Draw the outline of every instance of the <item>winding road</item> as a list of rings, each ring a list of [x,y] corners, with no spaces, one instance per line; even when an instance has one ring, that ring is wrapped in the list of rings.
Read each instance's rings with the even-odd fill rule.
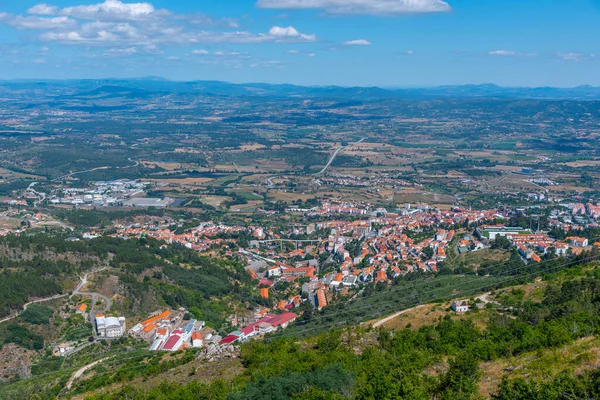
[[[30,302],[25,304],[23,310],[19,312],[12,316],[4,318],[5,319],[0,320],[0,323],[6,322],[11,320],[17,317],[23,313],[27,308],[29,305],[34,304],[45,302],[57,299],[64,297],[69,296],[69,294],[61,294],[63,295],[58,295],[33,301]]]
[[[91,271],[87,273],[82,277],[80,277],[81,281],[77,287],[73,292],[71,296],[72,297],[76,295],[88,295],[92,297],[92,305],[90,309],[90,321],[93,321],[94,313],[94,309],[97,299],[97,298],[101,298],[106,304],[106,308],[100,313],[105,313],[109,311],[111,307],[112,303],[111,299],[101,294],[93,292],[81,292],[81,289],[87,284],[88,280],[88,275],[100,272],[106,269],[106,267],[104,267],[95,271]]]
[[[134,164],[120,167],[108,166],[104,166],[98,167],[91,169],[73,172],[59,177],[52,180],[52,181],[56,181],[65,179],[76,175],[95,171],[100,170],[104,170],[113,168],[116,169],[125,169],[134,168],[140,165],[140,161],[135,161],[132,159],[153,155],[172,153],[176,151],[164,151],[162,152],[158,152],[129,157],[126,159]]]
[[[81,368],[74,373],[69,380],[65,386],[67,390],[70,390],[75,380],[81,377],[85,372],[94,367],[98,364],[104,362],[110,357],[106,357],[108,358],[101,359],[91,363]]]
[[[320,175],[325,173],[326,171],[330,166],[340,151],[347,148],[352,147],[364,141],[367,138],[362,138],[362,139],[355,143],[344,147],[341,147],[335,151],[324,168],[320,171],[315,174],[316,175]]]

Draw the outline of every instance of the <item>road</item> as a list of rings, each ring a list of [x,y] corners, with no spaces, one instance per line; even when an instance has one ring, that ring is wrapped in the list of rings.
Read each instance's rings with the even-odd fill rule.
[[[330,166],[340,151],[358,144],[364,141],[367,138],[362,138],[362,139],[355,143],[347,146],[345,147],[341,147],[335,151],[324,168],[322,170],[315,174],[316,175],[320,175],[325,173],[326,171]]]
[[[97,331],[95,324],[95,315],[98,314],[106,314],[110,310],[112,303],[111,299],[99,293],[93,292],[81,292],[81,289],[87,284],[88,280],[88,275],[100,272],[106,269],[108,267],[104,267],[100,269],[95,271],[91,271],[87,273],[82,277],[80,277],[81,281],[77,287],[73,292],[71,296],[72,297],[76,295],[86,295],[91,296],[91,305],[89,313],[89,321],[92,323],[94,336]],[[100,312],[96,313],[95,310],[96,303],[98,298],[100,298],[104,301],[106,305],[104,309]]]
[[[401,311],[391,315],[374,323],[372,327],[376,328],[401,315],[414,310],[424,307],[426,305],[420,305],[415,307],[407,309]]]
[[[11,320],[17,317],[23,313],[27,308],[29,305],[39,303],[45,302],[57,299],[64,297],[69,296],[69,294],[61,294],[63,295],[58,295],[33,301],[30,302],[25,304],[23,310],[12,316],[0,320],[0,323],[6,322]]]
[[[126,166],[119,167],[107,166],[96,167],[96,168],[85,170],[73,172],[59,177],[52,180],[52,181],[56,181],[64,179],[71,177],[75,175],[101,170],[112,169],[110,168],[119,169],[127,169],[136,167],[140,165],[140,161],[134,161],[133,158],[139,158],[144,157],[150,155],[156,155],[161,154],[172,153],[176,151],[165,151],[163,152],[159,152],[130,157],[126,160],[133,163],[133,164]]]
[[[42,192],[37,192],[34,188],[34,186],[39,182],[33,182],[28,186],[27,190],[37,196],[38,196],[38,200],[34,202],[34,205],[36,205],[43,202],[46,198],[46,194]]]
[[[414,310],[416,310],[425,306],[429,304],[421,304],[421,305],[400,311],[396,313],[375,322],[372,326],[374,328],[381,326],[399,316]],[[478,296],[474,300],[480,299],[484,304],[495,302],[487,298],[492,292],[488,292]]]
[[[107,360],[109,357],[102,359],[91,363],[81,368],[74,373],[69,380],[66,385],[66,389],[69,390],[71,389],[73,384],[75,380],[79,378],[88,370],[94,367],[98,364],[103,362]]]

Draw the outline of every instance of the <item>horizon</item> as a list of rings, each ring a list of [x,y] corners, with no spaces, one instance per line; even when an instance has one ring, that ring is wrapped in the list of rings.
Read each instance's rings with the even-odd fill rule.
[[[534,0],[525,4],[495,0],[353,0],[350,4],[337,0],[232,0],[225,5],[216,0],[170,2],[166,0],[23,0],[0,4],[0,49],[4,53],[0,65],[0,79],[103,79],[108,75],[127,80],[131,76],[161,76],[174,81],[210,80],[239,83],[260,82],[306,86],[378,87],[425,87],[475,85],[490,82],[502,87],[557,87],[600,86],[600,50],[593,38],[600,34],[600,2],[593,0],[574,0],[567,5],[559,0]]]
[[[420,90],[445,88],[472,87],[495,87],[501,89],[559,89],[564,90],[585,88],[600,89],[600,85],[583,84],[575,86],[519,86],[501,85],[491,82],[456,84],[424,85],[394,85],[390,86],[378,85],[353,85],[317,84],[313,85],[307,84],[296,84],[288,82],[279,83],[262,81],[237,81],[217,80],[203,79],[181,80],[173,79],[157,76],[141,76],[137,77],[114,77],[92,78],[20,78],[8,79],[0,78],[0,82],[47,82],[54,81],[58,82],[81,81],[159,81],[178,83],[213,82],[235,85],[256,85],[289,86],[323,88],[329,87],[350,88],[376,88],[386,90]]]

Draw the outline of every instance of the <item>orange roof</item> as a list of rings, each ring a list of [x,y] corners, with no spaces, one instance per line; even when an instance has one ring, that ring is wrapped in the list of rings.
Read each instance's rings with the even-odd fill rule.
[[[595,242],[594,245],[596,247],[600,247],[600,242]]]
[[[141,324],[145,326],[159,321],[165,319],[169,317],[171,313],[170,311],[165,311],[160,314],[154,317],[148,319],[142,322]]]
[[[248,269],[248,271],[250,275],[252,280],[254,280],[258,279],[258,274],[257,276],[256,272],[251,269]]]
[[[157,330],[157,334],[161,336],[165,336],[167,333],[167,328],[161,328]]]
[[[105,314],[98,314],[97,313],[96,318],[100,318],[105,317]]]
[[[318,307],[319,309],[325,307],[327,304],[327,302],[325,294],[323,290],[322,289],[318,289],[320,290],[317,290],[317,299]]]
[[[147,333],[148,332],[149,332],[153,330],[157,327],[155,324],[150,324],[146,326],[145,326],[143,330],[143,331]]]
[[[533,254],[531,257],[531,259],[535,261],[536,262],[541,262],[541,258],[536,254]]]
[[[192,340],[202,340],[202,336],[201,332],[195,331],[196,332],[192,332],[192,337],[191,335]]]
[[[87,309],[87,305],[86,304],[82,304],[77,307],[77,311],[82,312],[83,312]]]
[[[260,296],[266,299],[270,298],[269,297],[269,292],[268,288],[261,288],[260,291]]]

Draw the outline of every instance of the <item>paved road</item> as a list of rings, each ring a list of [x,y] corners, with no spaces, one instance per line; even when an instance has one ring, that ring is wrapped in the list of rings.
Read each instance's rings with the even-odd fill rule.
[[[109,311],[111,307],[112,303],[111,299],[101,294],[93,292],[81,292],[81,290],[87,283],[89,274],[92,274],[100,272],[106,269],[106,266],[96,271],[92,271],[87,273],[82,277],[81,276],[81,281],[71,296],[72,297],[75,295],[87,295],[92,296],[92,306],[90,312],[90,318],[92,318],[93,311],[96,301],[98,297],[104,300],[106,304],[104,311],[100,313],[105,313]]]
[[[360,143],[364,141],[367,138],[362,138],[362,139],[355,143],[347,146],[345,147],[341,147],[335,151],[326,165],[322,170],[315,174],[316,175],[320,175],[325,173],[326,171],[330,166],[340,151],[346,148],[351,147]]]
[[[127,169],[136,167],[140,165],[140,161],[134,161],[133,158],[139,158],[150,155],[156,155],[161,154],[172,153],[176,151],[165,151],[163,152],[159,152],[130,157],[126,160],[133,163],[133,164],[126,166],[119,167],[107,166],[96,167],[96,168],[85,170],[73,172],[59,177],[52,180],[52,181],[56,181],[68,178],[72,176],[99,170],[104,170],[113,168],[116,169]]]
[[[23,310],[12,316],[0,320],[0,323],[6,322],[11,320],[17,317],[23,313],[27,308],[29,305],[39,303],[45,302],[57,299],[64,297],[69,296],[69,294],[63,294],[61,295],[57,295],[50,297],[37,300],[26,303]]]

